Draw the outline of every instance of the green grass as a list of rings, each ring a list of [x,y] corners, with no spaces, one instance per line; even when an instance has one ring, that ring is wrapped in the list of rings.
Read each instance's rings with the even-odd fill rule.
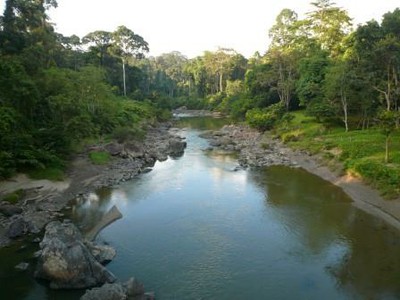
[[[23,189],[19,189],[19,190],[13,192],[5,195],[1,200],[7,202],[11,204],[15,204],[24,197],[25,193]]]
[[[96,165],[104,165],[110,162],[111,157],[109,153],[104,151],[93,151],[89,153],[89,157],[92,163]]]
[[[65,179],[65,175],[63,169],[56,167],[46,167],[48,168],[31,170],[27,173],[30,178],[38,180],[45,179],[52,181],[62,181]]]
[[[344,128],[338,127],[332,127],[328,128],[321,124],[316,122],[314,118],[306,116],[302,111],[292,113],[294,117],[290,124],[276,129],[275,134],[279,136],[282,140],[292,148],[306,150],[313,154],[320,154],[325,159],[327,164],[334,162],[342,162],[345,171],[363,178],[363,180],[379,190],[384,197],[389,198],[396,198],[400,196],[400,137],[399,133],[395,133],[391,139],[390,152],[390,160],[388,164],[384,163],[385,147],[385,138],[379,129],[356,130],[345,133]]]

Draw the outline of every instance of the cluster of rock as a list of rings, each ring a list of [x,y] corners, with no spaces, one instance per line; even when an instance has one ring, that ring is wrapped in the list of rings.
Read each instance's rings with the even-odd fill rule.
[[[263,134],[244,125],[227,125],[217,131],[208,131],[202,134],[201,136],[208,139],[210,144],[210,149],[217,149],[232,152],[237,152],[239,155],[239,163],[242,168],[250,167],[258,167],[276,165],[281,165],[296,166],[296,163],[291,160],[279,144],[271,139],[266,140]]]
[[[106,151],[112,156],[118,158],[115,162],[108,167],[106,176],[102,176],[94,185],[94,188],[106,186],[111,186],[131,179],[148,168],[153,166],[156,161],[165,161],[169,157],[178,157],[183,155],[186,147],[186,143],[182,137],[171,133],[169,124],[164,124],[164,126],[148,129],[145,141],[132,141],[121,143],[115,141],[97,148]]]
[[[68,221],[61,222],[57,221],[52,221],[46,227],[46,231],[43,239],[40,244],[41,249],[38,254],[38,262],[34,277],[49,281],[51,289],[83,289],[95,287],[94,289],[87,291],[81,299],[87,300],[92,299],[100,300],[105,299],[109,300],[114,299],[153,299],[152,294],[146,294],[143,285],[136,280],[132,278],[126,283],[120,283],[116,282],[116,278],[104,265],[112,260],[116,256],[116,251],[111,247],[107,245],[100,245],[89,241],[85,239],[75,225]]]
[[[80,195],[85,194],[102,187],[110,187],[131,179],[154,165],[156,161],[165,161],[169,156],[176,157],[182,156],[187,143],[180,137],[170,131],[171,124],[163,124],[155,127],[150,127],[143,142],[131,141],[123,143],[114,142],[104,145],[92,147],[92,150],[100,150],[109,152],[113,157],[112,162],[106,166],[93,166],[87,158],[87,152],[82,153],[76,160],[80,162],[70,170],[68,174],[70,181],[69,187],[62,192],[45,190],[40,187],[25,191],[25,197],[14,205],[4,202],[0,202],[0,247],[9,244],[10,240],[18,238],[27,234],[40,232],[47,223],[62,216],[61,210],[73,199]]]

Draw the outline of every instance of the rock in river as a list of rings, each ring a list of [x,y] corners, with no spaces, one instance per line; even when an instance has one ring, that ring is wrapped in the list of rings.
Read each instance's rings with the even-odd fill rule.
[[[145,293],[143,285],[134,278],[130,278],[126,283],[122,283],[104,284],[103,286],[89,290],[79,299],[82,300],[121,300],[125,299],[148,300],[153,300],[155,296],[151,293]]]
[[[91,287],[113,282],[115,281],[115,277],[95,259],[89,250],[85,245],[81,234],[74,224],[70,223],[62,223],[58,221],[53,221],[46,226],[46,233],[40,245],[42,251],[38,261],[35,277],[45,279],[50,282],[50,288],[57,289],[78,289]]]

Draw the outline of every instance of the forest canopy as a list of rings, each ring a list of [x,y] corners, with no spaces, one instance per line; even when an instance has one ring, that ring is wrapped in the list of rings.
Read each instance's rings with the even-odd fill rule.
[[[154,121],[157,116],[167,116],[159,111],[184,106],[198,109],[203,108],[222,111],[239,120],[246,120],[253,126],[262,130],[270,129],[285,116],[285,112],[303,109],[320,123],[340,125],[346,131],[377,126],[382,129],[388,140],[399,127],[400,87],[400,8],[385,14],[380,22],[372,20],[355,28],[347,11],[337,6],[330,0],[317,0],[311,4],[313,9],[303,18],[289,8],[282,10],[268,33],[271,42],[264,54],[256,53],[248,59],[233,49],[220,48],[216,51],[205,51],[203,55],[190,59],[177,51],[154,57],[145,56],[151,47],[141,35],[122,25],[112,32],[97,30],[80,37],[76,35],[66,36],[56,32],[47,14],[49,8],[57,7],[56,0],[7,0],[4,12],[0,19],[0,177],[7,177],[18,171],[51,166],[62,166],[77,144],[88,138],[110,136],[116,131],[141,128],[144,121]]]

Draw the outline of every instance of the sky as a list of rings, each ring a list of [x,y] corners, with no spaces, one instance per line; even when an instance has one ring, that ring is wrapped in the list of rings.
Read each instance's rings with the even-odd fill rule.
[[[173,51],[178,51],[190,58],[200,55],[206,50],[215,51],[218,47],[232,48],[247,57],[251,56],[257,51],[263,55],[267,49],[269,41],[268,32],[275,22],[276,17],[282,9],[289,8],[297,12],[301,18],[313,8],[309,4],[313,0],[139,0],[58,0],[58,8],[49,12],[51,22],[55,23],[56,31],[66,36],[75,34],[81,37],[90,32],[98,30],[114,31],[119,25],[124,25],[143,37],[149,43],[150,51],[149,55],[155,56]],[[400,6],[400,0],[381,0],[377,1],[363,0],[335,0],[337,6],[346,9],[355,24],[361,24],[372,19],[380,21],[383,14]],[[0,11],[4,12],[5,0],[0,0]]]

